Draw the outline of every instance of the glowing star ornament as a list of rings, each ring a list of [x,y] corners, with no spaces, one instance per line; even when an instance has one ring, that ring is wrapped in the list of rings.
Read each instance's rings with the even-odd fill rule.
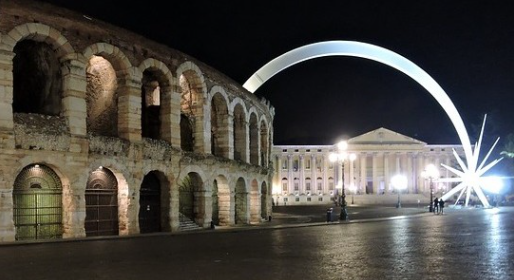
[[[491,207],[483,192],[483,188],[488,188],[491,182],[490,177],[482,176],[503,158],[496,159],[486,165],[486,162],[495,146],[499,142],[499,137],[495,142],[480,164],[478,166],[480,151],[486,119],[486,115],[485,115],[481,131],[478,142],[473,149],[471,158],[467,158],[467,166],[453,148],[453,153],[461,169],[461,170],[442,164],[441,165],[459,177],[455,178],[444,178],[438,179],[438,182],[448,182],[453,183],[457,182],[460,183],[440,198],[446,201],[456,193],[460,192],[455,202],[456,205],[460,200],[463,194],[466,194],[464,206],[468,206],[470,197],[472,192],[476,194],[482,203],[484,207]]]

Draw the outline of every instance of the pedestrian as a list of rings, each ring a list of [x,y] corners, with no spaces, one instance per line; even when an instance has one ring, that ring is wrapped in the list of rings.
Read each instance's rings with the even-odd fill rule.
[[[332,221],[332,214],[333,208],[328,208],[326,212],[326,221],[327,223]]]
[[[439,199],[439,212],[442,214],[444,214],[444,205],[445,203],[443,199]]]
[[[438,214],[439,212],[439,201],[437,197],[436,197],[433,202],[433,208],[434,214]]]

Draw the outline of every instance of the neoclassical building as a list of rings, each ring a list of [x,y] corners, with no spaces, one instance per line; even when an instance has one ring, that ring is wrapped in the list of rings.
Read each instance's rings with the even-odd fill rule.
[[[213,225],[227,225],[257,223],[266,220],[271,213],[271,183],[273,171],[269,163],[272,143],[274,110],[267,100],[260,99],[214,69],[183,53],[128,31],[65,9],[39,2],[24,0],[0,0],[0,242],[60,238],[72,238],[109,235],[129,235],[163,231],[170,232],[184,230],[189,223],[204,229]]]
[[[407,188],[400,193],[408,203],[415,203],[419,201],[428,205],[431,188],[429,179],[423,175],[428,164],[433,164],[439,168],[439,177],[444,178],[452,177],[452,173],[441,167],[440,163],[455,167],[457,162],[453,154],[453,149],[462,157],[464,152],[461,145],[431,145],[416,139],[395,132],[385,128],[380,128],[347,140],[348,145],[347,153],[356,155],[353,160],[348,159],[344,161],[344,170],[341,161],[331,162],[329,158],[330,153],[338,152],[336,145],[313,145],[287,146],[277,145],[273,146],[272,157],[273,163],[276,168],[273,180],[273,202],[277,205],[295,205],[326,204],[337,199],[342,190],[343,169],[346,199],[348,204],[355,203],[373,204],[394,202],[398,194],[391,181],[392,177],[397,174],[401,174],[407,178]],[[434,195],[439,195],[447,191],[452,187],[447,183],[432,184]]]

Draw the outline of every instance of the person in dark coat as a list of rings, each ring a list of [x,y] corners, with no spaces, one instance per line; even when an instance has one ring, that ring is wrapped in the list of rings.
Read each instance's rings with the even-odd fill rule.
[[[444,205],[445,203],[443,199],[439,199],[439,212],[442,214],[444,214]]]
[[[436,197],[433,202],[433,210],[434,214],[438,214],[439,212],[439,201],[437,197]]]

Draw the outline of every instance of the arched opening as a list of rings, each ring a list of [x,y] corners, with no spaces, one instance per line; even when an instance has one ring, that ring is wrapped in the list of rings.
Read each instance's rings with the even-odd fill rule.
[[[260,142],[261,140],[260,146],[260,150],[261,166],[266,167],[268,166],[269,160],[269,150],[268,139],[269,135],[267,126],[265,122],[261,120],[260,129]]]
[[[248,222],[248,206],[246,184],[243,178],[239,178],[236,183],[235,192],[235,224],[247,224]]]
[[[238,160],[246,162],[247,161],[246,146],[246,132],[247,130],[244,110],[242,104],[236,104],[234,108],[233,127],[234,151],[234,160]]]
[[[202,84],[197,74],[193,71],[186,71],[179,77],[179,82],[181,89],[181,120],[180,124],[181,128],[181,137],[184,136],[181,140],[183,142],[188,141],[187,143],[183,143],[182,146],[186,148],[193,147],[191,151],[203,152],[204,145],[203,142],[204,138],[203,117],[203,99]]]
[[[180,122],[181,142],[181,150],[189,152],[193,152],[194,148],[193,129],[193,125],[192,119],[190,119],[187,115],[183,114],[181,114]]]
[[[24,168],[16,177],[13,188],[13,210],[15,230],[15,240],[24,240],[53,239],[62,238],[63,231],[62,218],[62,184],[60,179],[56,173],[48,166],[40,164],[33,164]]]
[[[163,220],[161,217],[162,213],[161,204],[162,197],[161,184],[157,172],[152,171],[145,176],[141,185],[139,204],[139,225],[140,233],[160,232],[163,228],[162,224]]]
[[[89,59],[89,63],[86,69],[87,86],[86,91],[87,115],[87,131],[92,135],[101,136],[118,137],[118,111],[117,105],[118,101],[117,86],[118,88],[116,73],[112,65],[108,60],[101,56],[94,55]]]
[[[44,42],[39,42],[31,40],[24,40],[17,43],[13,50],[16,55],[13,59],[13,113],[29,113],[53,116],[59,116],[61,112],[62,86],[62,77],[59,60],[51,45]]]
[[[86,201],[86,213],[85,226],[86,236],[98,236],[119,235],[118,202],[118,184],[115,176],[108,168],[100,167],[90,173],[86,187],[85,195]]]
[[[21,129],[15,129],[14,132],[30,133],[33,139],[26,144],[22,143],[21,138],[15,137],[17,147],[19,146],[29,149],[33,146],[43,145],[45,143],[38,143],[38,135],[44,134],[61,135],[68,135],[67,125],[66,118],[62,115],[62,76],[61,67],[58,56],[51,45],[45,42],[40,42],[32,40],[22,40],[16,44],[13,50],[14,53],[12,74],[13,82],[12,102],[13,118],[15,127]]]
[[[192,221],[198,226],[202,226],[203,220],[205,217],[205,211],[204,207],[205,201],[204,195],[202,191],[204,189],[202,180],[198,173],[191,172],[180,182],[179,187],[179,216],[181,224],[186,224]]]
[[[148,69],[143,72],[142,87],[142,119],[141,121],[142,137],[153,139],[162,139],[161,128],[162,124],[161,115],[161,106],[162,102],[161,97],[161,91],[160,80],[163,80],[162,72]]]
[[[213,97],[211,103],[211,153],[214,155],[228,158],[229,149],[228,130],[228,107],[225,100],[220,93],[216,93]]]

